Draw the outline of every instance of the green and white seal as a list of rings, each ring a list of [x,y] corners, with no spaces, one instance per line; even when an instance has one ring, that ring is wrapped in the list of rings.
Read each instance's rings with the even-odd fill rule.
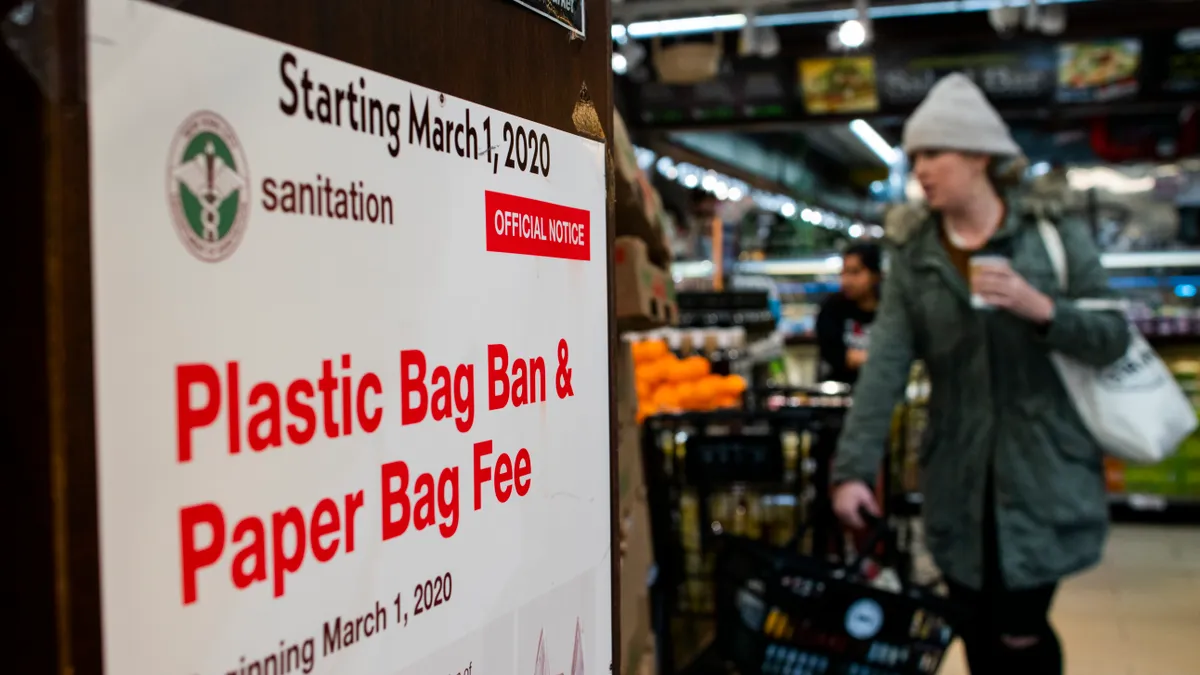
[[[232,128],[221,116],[209,111],[200,111],[190,116],[177,131],[170,150],[167,180],[169,205],[177,234],[190,252],[199,259],[208,262],[216,262],[231,256],[244,235],[250,210],[250,180],[243,149]]]

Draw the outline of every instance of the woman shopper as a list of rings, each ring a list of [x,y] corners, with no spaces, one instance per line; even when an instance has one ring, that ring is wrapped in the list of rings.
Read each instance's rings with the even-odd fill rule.
[[[849,247],[843,254],[839,292],[830,296],[822,305],[817,320],[817,333],[820,356],[820,379],[854,385],[860,370],[867,359],[871,325],[874,321],[879,300],[879,290],[881,278],[881,253],[877,244],[861,243]]]
[[[1106,538],[1108,512],[1101,453],[1075,410],[1048,357],[1054,351],[1095,366],[1111,364],[1125,353],[1130,339],[1124,318],[1114,311],[1087,311],[1074,300],[1111,296],[1106,276],[1085,226],[1056,219],[1068,261],[1069,291],[1060,294],[1053,266],[1037,227],[1047,210],[1009,189],[1025,163],[1003,120],[969,78],[953,73],[937,83],[905,125],[903,143],[926,197],[926,207],[906,207],[888,216],[890,263],[873,332],[871,356],[859,378],[853,406],[840,439],[833,470],[835,511],[848,526],[862,527],[861,512],[881,513],[872,491],[895,406],[902,398],[913,359],[923,359],[931,381],[930,431],[920,455],[927,546],[946,579],[956,603],[969,611],[960,627],[972,674],[1060,675],[1062,671],[1062,649],[1047,616],[1059,580],[1098,562]]]

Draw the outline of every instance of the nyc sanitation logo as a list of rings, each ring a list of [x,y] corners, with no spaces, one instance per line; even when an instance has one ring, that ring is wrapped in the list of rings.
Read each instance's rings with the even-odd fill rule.
[[[187,118],[176,132],[170,150],[167,181],[168,200],[174,226],[180,239],[192,255],[205,262],[218,262],[232,255],[244,235],[250,210],[250,185],[248,169],[242,146],[232,128],[221,116],[209,111],[200,111]]]

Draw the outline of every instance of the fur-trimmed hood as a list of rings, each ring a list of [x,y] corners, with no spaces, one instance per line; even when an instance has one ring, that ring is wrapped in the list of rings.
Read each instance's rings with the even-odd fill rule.
[[[1051,172],[1026,183],[1008,193],[1005,201],[1019,213],[1041,218],[1056,220],[1062,216],[1067,206],[1069,190],[1065,175],[1060,172]],[[902,247],[927,225],[933,222],[932,213],[924,202],[900,203],[889,208],[884,217],[885,239],[891,245]]]

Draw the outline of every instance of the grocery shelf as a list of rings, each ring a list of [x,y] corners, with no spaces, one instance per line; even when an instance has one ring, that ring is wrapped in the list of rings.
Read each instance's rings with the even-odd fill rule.
[[[1103,253],[1100,260],[1106,269],[1178,268],[1200,267],[1200,251],[1192,250],[1185,251],[1152,251]]]
[[[1175,506],[1195,506],[1200,507],[1200,496],[1168,496],[1143,493],[1114,493],[1109,495],[1110,503],[1128,506],[1129,508],[1141,511],[1160,511]]]
[[[783,276],[803,276],[837,274],[841,268],[841,258],[836,255],[811,256],[754,261],[738,261],[734,268],[737,273],[748,275]],[[1179,251],[1148,251],[1103,253],[1100,260],[1105,268],[1111,270],[1188,268],[1200,268],[1200,250],[1183,250]],[[712,274],[713,266],[708,261],[672,262],[672,272],[678,279],[704,277]]]
[[[1189,335],[1145,335],[1146,340],[1151,346],[1156,348],[1177,347],[1200,346],[1200,335],[1191,334]]]
[[[1200,496],[1168,496],[1140,493],[1114,493],[1109,495],[1112,519],[1117,522],[1161,523],[1174,524],[1200,524]]]
[[[785,345],[790,346],[814,346],[819,343],[815,335],[789,335],[784,338]]]
[[[1145,335],[1146,340],[1151,346],[1156,348],[1200,346],[1200,335]],[[786,335],[783,343],[788,346],[814,346],[818,344],[816,336],[810,335]]]

